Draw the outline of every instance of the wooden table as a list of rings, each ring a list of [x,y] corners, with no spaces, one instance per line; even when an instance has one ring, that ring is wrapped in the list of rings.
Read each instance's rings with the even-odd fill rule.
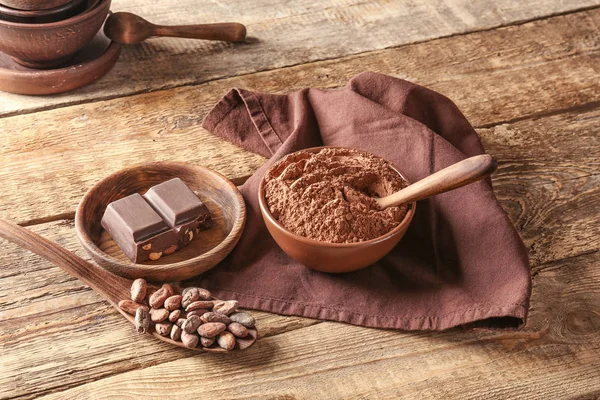
[[[427,86],[452,98],[480,133],[487,151],[499,160],[500,167],[493,177],[496,194],[529,248],[533,280],[530,316],[525,328],[519,332],[460,331],[413,333],[368,329],[349,325],[256,312],[262,337],[254,347],[242,353],[216,356],[176,349],[151,338],[139,338],[125,320],[88,288],[46,261],[2,240],[0,245],[0,398],[142,398],[153,397],[238,399],[421,398],[599,398],[600,387],[600,0],[465,1],[453,0],[395,0],[277,1],[113,0],[113,11],[133,11],[156,23],[177,24],[234,20],[247,24],[250,38],[244,45],[159,38],[124,50],[115,69],[95,84],[69,94],[51,97],[25,97],[0,93],[0,217],[15,221],[87,258],[75,236],[73,221],[75,207],[86,190],[102,177],[129,165],[156,160],[188,161],[215,169],[240,183],[265,161],[200,129],[201,119],[231,86],[284,94],[302,87],[337,88],[358,72],[369,70],[394,75]]]

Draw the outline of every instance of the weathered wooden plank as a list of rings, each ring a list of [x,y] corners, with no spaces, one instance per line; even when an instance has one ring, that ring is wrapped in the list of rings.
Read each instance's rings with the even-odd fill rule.
[[[0,119],[0,129],[3,139],[0,143],[0,180],[3,186],[0,216],[21,222],[72,213],[87,188],[107,174],[135,163],[166,159],[198,163],[215,169],[230,177],[246,176],[254,171],[264,160],[216,138],[199,127],[203,115],[232,85],[274,92],[286,92],[302,86],[335,87],[342,85],[352,76],[364,70],[370,70],[397,75],[428,86],[453,98],[471,121],[479,126],[589,103],[600,100],[599,65],[598,61],[600,9],[527,24],[429,42],[352,58],[313,64],[219,81],[190,88],[181,88],[21,116]]]
[[[12,245],[5,245],[0,256],[0,321],[0,342],[5,343],[1,361],[8,365],[0,379],[0,398],[3,388],[13,395],[26,396],[74,386],[120,372],[174,360],[190,354],[170,350],[159,342],[147,340],[135,347],[137,337],[131,334],[131,327],[117,314],[81,283],[39,258]],[[511,156],[493,177],[496,192],[528,246],[536,273],[548,266],[539,264],[598,250],[600,234],[596,211],[600,206],[600,175],[578,173],[581,165],[594,158],[594,149],[586,154],[573,152],[569,146],[558,146],[567,138],[579,132],[581,140],[595,147],[600,117],[600,109],[574,117],[569,113],[536,120],[527,120],[481,131],[486,146],[501,158]],[[83,257],[87,256],[77,241],[71,221],[61,221],[30,227]],[[258,312],[261,334],[270,335],[314,324],[313,320],[278,317]],[[44,349],[51,347],[62,356],[46,369],[38,365],[44,361]],[[89,345],[90,331],[94,334],[94,343]],[[540,161],[559,159],[569,162]],[[543,136],[536,136],[536,132],[544,132]],[[106,343],[116,347],[112,351]]]
[[[588,395],[600,390],[597,364],[600,357],[600,319],[597,306],[600,301],[600,272],[596,267],[600,259],[600,252],[551,264],[535,277],[530,319],[525,330],[518,332],[461,332],[456,330],[440,333],[407,333],[367,329],[327,322],[264,339],[252,349],[240,355],[226,355],[218,359],[207,357],[195,356],[125,373],[44,397],[45,399],[108,398],[125,392],[139,397],[150,397],[167,392],[172,396],[242,399],[275,398],[311,399],[316,398],[379,398],[383,399],[448,398],[454,399],[563,398]]]
[[[535,265],[597,251],[600,247],[600,225],[597,211],[600,207],[600,174],[566,180],[557,179],[555,183],[538,185],[535,180],[520,179],[520,171],[512,171],[516,179],[507,183],[502,176],[495,185],[498,199],[519,231],[525,243],[529,249],[530,261]],[[538,173],[542,174],[547,172],[540,169]]]
[[[195,84],[223,77],[245,74],[314,61],[333,58],[501,26],[599,5],[598,0],[533,0],[518,3],[514,0],[480,1],[452,0],[429,0],[416,3],[410,0],[387,1],[383,0],[338,0],[325,2],[302,0],[290,2],[254,1],[250,4],[245,0],[198,2],[194,0],[179,0],[174,7],[172,2],[149,2],[142,0],[114,0],[112,11],[129,11],[137,13],[157,23],[178,24],[235,20],[246,24],[252,39],[245,44],[233,44],[175,39],[155,39],[140,45],[125,48],[119,62],[108,75],[94,84],[73,93],[56,96],[34,97],[0,94],[0,114],[30,112],[37,109],[119,96],[177,86]]]
[[[600,227],[598,216],[600,203],[600,108],[586,112],[576,112],[500,125],[493,128],[479,130],[486,150],[500,160],[500,171],[494,175],[494,185],[496,194],[530,250],[531,263],[536,265],[600,249]]]

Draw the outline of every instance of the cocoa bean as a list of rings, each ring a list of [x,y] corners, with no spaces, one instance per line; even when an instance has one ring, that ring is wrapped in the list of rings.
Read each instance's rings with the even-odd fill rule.
[[[172,311],[179,308],[181,304],[182,299],[182,295],[172,295],[165,300],[164,305],[164,306],[167,310]]]
[[[163,306],[165,301],[170,295],[167,289],[165,289],[164,284],[163,286],[151,295],[149,301],[150,306],[157,309],[162,307]]]
[[[133,281],[130,291],[131,293],[131,300],[137,303],[142,303],[146,297],[147,291],[147,283],[143,278],[138,278]]]
[[[146,298],[144,302],[144,304],[149,304],[149,300],[151,297],[158,289],[152,286],[148,285],[146,294]]]
[[[196,334],[192,333],[188,333],[182,330],[181,335],[181,340],[184,346],[188,347],[189,348],[194,348],[198,345],[199,339],[199,338]]]
[[[225,324],[229,324],[231,322],[229,317],[226,315],[221,313],[215,312],[207,312],[201,316],[201,318],[204,323],[209,322],[220,322]]]
[[[195,309],[197,310],[193,310],[187,313],[187,317],[194,315],[201,316],[208,312],[208,310],[206,309]]]
[[[174,323],[180,327],[182,327],[184,322],[186,321],[186,318],[180,318]]]
[[[200,299],[198,288],[192,287],[191,287],[184,289],[182,292],[182,306],[185,308],[192,303]]]
[[[207,290],[202,288],[198,288],[199,298],[202,300],[211,300],[212,296],[211,292]]]
[[[213,307],[213,302],[211,301],[195,301],[191,303],[185,308],[185,311],[190,311],[203,308],[204,309],[209,309]]]
[[[189,333],[193,333],[200,326],[202,322],[199,316],[197,316],[193,315],[193,316],[188,317],[181,327],[185,332]]]
[[[169,297],[175,294],[174,288],[170,284],[166,283],[165,283],[160,287],[163,288],[167,291],[168,295],[167,297]]]
[[[230,300],[226,301],[219,301],[215,302],[213,309],[214,312],[219,312],[223,314],[228,315],[236,311],[238,306],[238,301],[234,300]]]
[[[206,338],[214,337],[225,330],[227,326],[223,323],[217,322],[211,322],[200,325],[197,329],[198,334],[202,337],[208,337]]]
[[[131,315],[136,315],[136,311],[138,308],[142,308],[146,310],[147,311],[149,311],[149,307],[145,305],[137,303],[131,300],[121,300],[118,304],[119,308]]]
[[[176,323],[175,322],[181,317],[182,311],[178,309],[176,310],[174,310],[170,313],[168,318],[170,322]]]
[[[241,350],[243,350],[249,347],[256,341],[257,337],[257,331],[253,329],[249,329],[248,332],[248,336],[244,338],[236,338],[236,346]]]
[[[170,336],[171,339],[175,341],[179,341],[181,339],[182,329],[178,326],[174,324],[171,329]]]
[[[209,347],[213,345],[215,341],[215,338],[209,338],[201,337],[200,340],[201,345],[204,347]]]
[[[135,321],[136,330],[141,334],[145,333],[148,331],[150,324],[150,318],[149,314],[147,310],[141,307],[136,309],[134,321]]]
[[[232,333],[228,332],[229,331],[224,331],[217,336],[217,342],[220,347],[228,351],[232,350],[235,346],[236,343],[235,338]]]
[[[255,319],[250,315],[244,312],[237,312],[230,315],[229,316],[232,322],[236,322],[241,324],[247,328],[254,328],[255,326]]]
[[[155,324],[155,330],[159,335],[164,336],[169,336],[172,328],[173,323],[172,325],[170,322],[161,322]]]
[[[151,320],[156,323],[165,321],[169,316],[169,312],[168,310],[164,308],[156,309],[152,308],[149,312]]]
[[[184,298],[186,294],[191,290],[195,289],[197,288],[191,286],[189,287],[183,288],[181,292],[181,294]]]
[[[231,332],[234,336],[241,338],[248,336],[248,329],[244,326],[242,324],[235,322],[233,322],[227,326],[227,330]]]

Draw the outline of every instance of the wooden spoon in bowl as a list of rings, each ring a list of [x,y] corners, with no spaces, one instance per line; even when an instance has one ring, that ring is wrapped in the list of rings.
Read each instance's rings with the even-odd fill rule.
[[[497,162],[489,155],[485,154],[468,158],[441,170],[399,191],[385,197],[376,199],[378,206],[383,209],[389,207],[417,201],[458,188],[482,179],[495,171],[497,167]]]
[[[84,260],[58,245],[29,230],[0,219],[0,236],[17,245],[39,255],[58,266],[71,275],[77,278],[93,289],[114,307],[129,321],[134,324],[134,317],[121,310],[118,305],[119,301],[130,297],[131,280],[118,276]],[[257,329],[248,329],[249,334],[245,339],[236,338],[236,349],[242,350],[251,346],[257,339]],[[182,342],[174,341],[167,337],[161,336],[152,329],[152,335],[161,340],[180,347],[186,348]],[[200,346],[190,350],[223,353],[228,352],[224,349],[219,347],[204,348]]]
[[[153,24],[139,16],[128,12],[118,12],[109,16],[104,27],[104,32],[108,38],[115,42],[122,44],[137,44],[152,36],[169,37],[176,37],[198,39],[237,42],[244,41],[246,36],[246,27],[238,23],[225,23],[205,24],[174,26],[165,26]]]

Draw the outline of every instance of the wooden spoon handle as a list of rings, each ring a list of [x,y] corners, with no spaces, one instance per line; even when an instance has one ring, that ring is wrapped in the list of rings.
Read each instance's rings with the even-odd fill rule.
[[[489,175],[495,171],[497,167],[497,162],[489,155],[478,155],[459,162],[441,170],[397,192],[377,200],[378,205],[382,208],[399,205],[416,201],[461,187],[479,180]]]
[[[153,25],[153,36],[172,37],[225,41],[236,42],[244,41],[246,36],[246,27],[238,23],[217,23],[213,24],[207,24],[172,26]]]
[[[46,259],[80,280],[97,292],[112,303],[116,304],[121,299],[126,299],[130,297],[129,290],[132,281],[115,275],[97,266],[86,261],[58,245],[27,229],[0,219],[0,236],[11,242],[36,254]]]

